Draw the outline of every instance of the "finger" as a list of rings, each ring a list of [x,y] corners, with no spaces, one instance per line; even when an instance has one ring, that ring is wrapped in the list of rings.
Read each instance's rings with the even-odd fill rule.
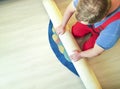
[[[73,52],[77,52],[79,50],[73,50]]]
[[[80,53],[76,50],[74,50],[73,53],[74,55]]]

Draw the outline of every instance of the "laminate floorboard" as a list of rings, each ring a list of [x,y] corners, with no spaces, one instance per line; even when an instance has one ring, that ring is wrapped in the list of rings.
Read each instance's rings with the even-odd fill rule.
[[[0,0],[0,89],[83,89],[83,85],[79,78],[74,75],[63,66],[57,59],[51,49],[49,44],[48,37],[48,27],[49,19],[47,14],[43,6],[42,1],[43,0]]]

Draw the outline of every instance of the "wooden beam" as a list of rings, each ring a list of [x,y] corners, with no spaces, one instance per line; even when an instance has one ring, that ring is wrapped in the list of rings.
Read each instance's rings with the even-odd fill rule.
[[[84,85],[85,85],[86,89],[102,89],[100,84],[95,75],[93,71],[88,64],[86,59],[80,59],[80,60],[76,62],[72,61],[72,62],[75,67],[77,71],[80,76],[81,80],[82,80]],[[55,28],[60,25],[62,18],[62,16],[58,8],[57,7],[57,6],[54,1],[55,0],[44,0],[43,3],[46,10],[53,24],[53,25]],[[71,55],[73,50],[80,50],[80,49],[76,41],[72,35],[69,30],[65,30],[67,31],[62,35],[59,35],[59,37],[62,42],[62,43],[64,46],[69,56],[70,55]],[[69,29],[68,25],[67,28],[68,29]]]

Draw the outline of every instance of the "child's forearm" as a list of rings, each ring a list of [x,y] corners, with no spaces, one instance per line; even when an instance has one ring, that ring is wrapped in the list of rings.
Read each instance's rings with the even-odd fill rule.
[[[68,22],[70,18],[73,14],[75,11],[75,7],[73,6],[73,2],[71,2],[66,9],[64,15],[63,14],[63,19],[61,24],[65,29],[65,27]]]
[[[89,58],[97,56],[101,54],[104,50],[104,49],[99,46],[96,44],[95,44],[94,48],[92,48],[88,50],[80,52],[80,56],[82,57],[86,57]]]

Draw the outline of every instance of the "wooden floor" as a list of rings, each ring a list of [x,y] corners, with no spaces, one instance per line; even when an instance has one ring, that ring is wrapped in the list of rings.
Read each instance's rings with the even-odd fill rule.
[[[48,40],[48,31],[47,31],[49,20],[48,16],[41,2],[43,0],[0,0],[0,89],[82,89],[83,86],[81,82],[78,77],[75,76],[62,65],[57,59],[53,53],[50,47]]]
[[[65,68],[57,59],[53,53],[50,47],[48,40],[48,27],[49,19],[47,14],[43,6],[42,1],[43,0],[0,0],[0,89],[85,89],[83,84],[81,80]],[[104,89],[120,89],[120,54],[119,56],[120,50],[120,40],[113,48],[106,52],[102,55],[96,58],[94,58],[88,61],[91,66],[95,72],[103,88]],[[60,4],[57,5],[62,6],[62,12],[63,10],[63,3],[60,3],[59,0],[56,0],[56,3]],[[67,4],[64,4],[65,7],[66,5]]]

